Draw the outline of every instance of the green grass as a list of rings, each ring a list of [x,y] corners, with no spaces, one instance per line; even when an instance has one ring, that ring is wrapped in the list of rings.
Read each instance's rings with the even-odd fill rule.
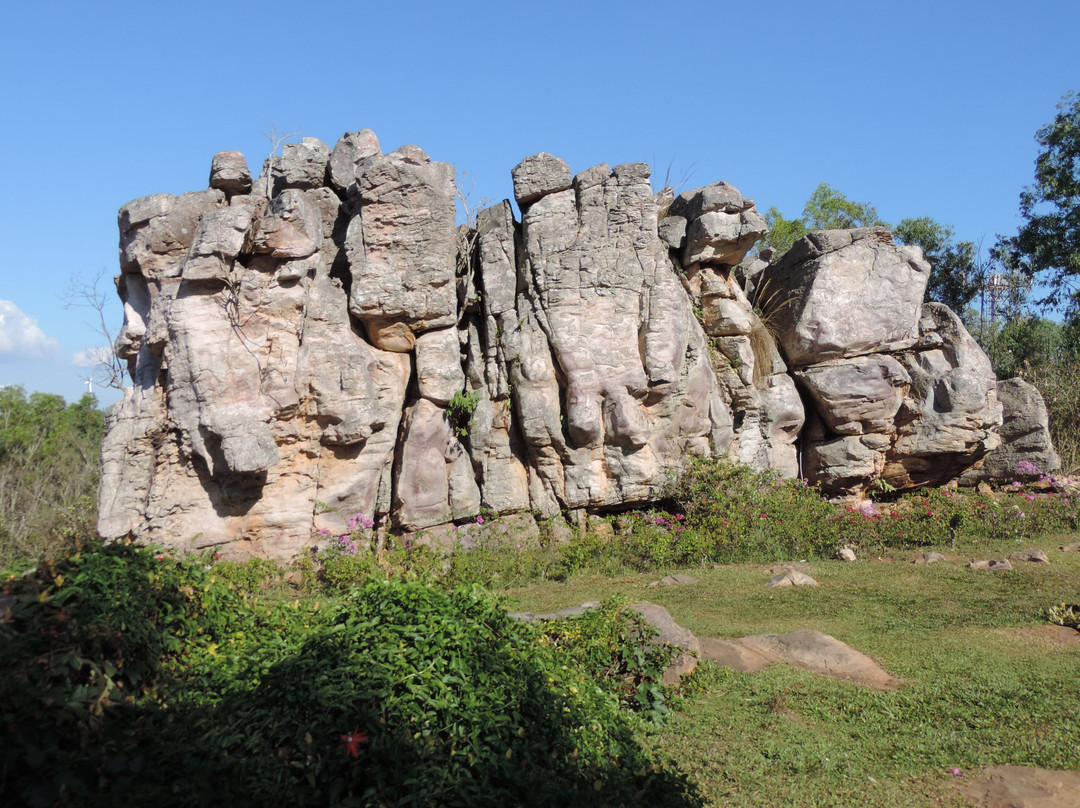
[[[968,570],[964,558],[925,566],[906,563],[915,554],[849,564],[822,560],[807,565],[819,588],[772,590],[763,586],[770,576],[764,564],[685,570],[699,579],[695,585],[648,588],[658,574],[574,578],[507,590],[515,608],[541,612],[620,594],[665,605],[677,621],[700,636],[728,637],[816,628],[870,655],[905,684],[897,691],[883,693],[778,665],[759,675],[717,671],[704,694],[692,697],[648,742],[672,757],[712,804],[730,806],[859,806],[863,808],[967,804],[957,795],[956,784],[976,776],[982,767],[1005,764],[1080,770],[1080,645],[1063,646],[1045,633],[1045,609],[1054,602],[1075,601],[1080,590],[1080,555],[1059,553],[1057,536],[1041,543],[1051,556],[1052,565],[1020,564],[1005,574]],[[986,546],[980,557],[1001,557],[1001,547]],[[952,767],[964,772],[962,779],[946,772]]]

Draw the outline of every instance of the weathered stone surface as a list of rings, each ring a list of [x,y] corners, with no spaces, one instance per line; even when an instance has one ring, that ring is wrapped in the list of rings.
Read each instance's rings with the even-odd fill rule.
[[[875,228],[851,231],[818,231],[804,238],[759,276],[759,293],[766,312],[776,330],[789,365],[800,366],[857,355],[902,350],[915,344],[919,336],[920,309],[930,269],[917,247],[895,246],[886,230]]]
[[[918,565],[936,563],[947,560],[943,554],[935,552],[926,552],[917,556],[911,563]]]
[[[320,187],[325,184],[330,156],[330,149],[324,142],[315,138],[303,137],[300,143],[289,143],[282,146],[281,155],[265,162],[260,180],[261,191],[265,196],[266,182],[267,178],[272,176],[272,195],[276,196],[286,189],[308,190]]]
[[[1048,413],[1041,395],[1036,388],[1019,377],[996,382],[996,394],[1002,406],[1003,423],[998,431],[1000,445],[988,454],[979,466],[966,472],[960,479],[962,485],[974,485],[986,480],[1007,480],[1018,476],[1020,461],[1025,461],[1044,473],[1056,471],[1061,468],[1061,461],[1054,448],[1050,437]]]
[[[810,366],[794,371],[795,377],[810,394],[823,421],[830,430],[839,435],[858,435],[868,432],[886,432],[891,430],[893,420],[900,407],[911,379],[898,360],[887,354],[874,354]]]
[[[465,383],[465,377],[461,363],[458,332],[456,328],[446,328],[426,332],[416,338],[415,346],[417,381],[420,395],[441,406],[447,405],[456,393],[463,390]]]
[[[546,153],[540,153],[522,160],[512,171],[515,199],[520,205],[528,204],[547,194],[570,189],[572,182],[572,176],[570,168],[563,160]]]
[[[341,193],[345,193],[353,183],[357,181],[362,165],[370,158],[382,155],[376,134],[369,129],[364,129],[357,132],[347,133],[340,138],[331,153],[328,166],[328,178],[332,187]]]
[[[134,387],[111,413],[103,454],[100,523],[103,536],[165,543],[177,549],[217,548],[224,556],[288,558],[318,544],[318,530],[341,531],[349,517],[365,513],[381,536],[391,530],[444,548],[480,542],[480,507],[505,515],[525,539],[567,540],[572,535],[561,514],[576,512],[578,529],[611,530],[603,513],[656,499],[670,475],[694,457],[724,457],[819,482],[827,492],[854,497],[880,478],[900,488],[947,481],[996,447],[999,410],[990,364],[952,313],[936,304],[919,306],[927,268],[912,249],[896,247],[882,230],[815,232],[773,264],[743,259],[763,230],[752,201],[722,182],[679,195],[652,192],[646,164],[600,165],[576,174],[551,154],[527,158],[512,172],[523,221],[506,201],[480,212],[475,227],[455,225],[454,169],[411,145],[383,155],[373,132],[345,134],[332,151],[316,139],[288,145],[261,183],[246,184],[242,154],[215,156],[208,191],[137,199],[120,209],[120,293],[125,319],[114,349],[128,363]],[[735,263],[769,305],[759,318],[736,277]]]
[[[911,379],[911,384],[897,417],[896,438],[888,450],[882,477],[898,489],[926,485],[941,485],[958,476],[999,445],[1002,408],[996,394],[996,378],[988,359],[954,313],[939,303],[926,303],[920,322],[920,339],[914,350],[899,357]]]
[[[1031,548],[1020,551],[1017,551],[1009,555],[1009,560],[1014,561],[1043,564],[1049,564],[1050,561],[1044,550],[1036,548]]]
[[[740,638],[737,642],[744,647],[772,661],[777,661],[833,678],[849,680],[879,690],[894,690],[899,683],[870,658],[833,637],[818,631],[803,630],[781,635],[754,635]]]
[[[351,272],[350,312],[365,324],[372,342],[387,350],[411,350],[416,333],[455,324],[457,303],[454,281],[457,250],[453,165],[432,161],[416,147],[404,147],[388,155],[375,155],[362,163],[356,183],[360,209],[348,227],[346,250]]]
[[[809,586],[814,587],[818,586],[817,581],[811,577],[797,570],[788,570],[773,577],[766,585],[771,588],[780,587],[803,586]]]
[[[209,184],[212,189],[218,189],[222,191],[229,197],[249,194],[252,188],[252,177],[244,155],[238,151],[223,151],[215,155],[212,161]]]

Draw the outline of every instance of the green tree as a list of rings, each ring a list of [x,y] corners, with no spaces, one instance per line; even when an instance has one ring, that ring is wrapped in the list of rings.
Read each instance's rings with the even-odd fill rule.
[[[875,207],[867,203],[854,202],[826,183],[820,183],[806,202],[801,217],[794,219],[785,219],[776,207],[771,207],[766,211],[765,218],[771,230],[762,245],[771,248],[778,254],[785,252],[801,237],[814,230],[846,229],[871,226],[889,226],[879,217]]]
[[[904,218],[893,229],[894,236],[903,244],[919,246],[932,268],[926,294],[927,299],[945,304],[961,315],[978,294],[985,280],[985,268],[979,264],[977,246],[969,241],[956,242],[952,227],[940,223],[929,217]]]
[[[96,509],[100,448],[104,430],[104,413],[96,408],[96,398],[85,394],[79,402],[68,405],[61,396],[39,393],[27,394],[18,386],[0,387],[0,568],[6,568],[49,552],[56,544],[78,533],[92,532]]]
[[[1035,182],[1023,190],[1020,197],[1020,211],[1026,221],[1016,236],[1000,239],[994,250],[1010,268],[1022,270],[1031,277],[1038,277],[1049,287],[1046,296],[1038,302],[1045,305],[1067,304],[1073,313],[1080,309],[1080,293],[1076,284],[1080,271],[1080,96],[1070,91],[1057,106],[1058,113],[1050,124],[1038,130],[1036,140],[1043,149],[1036,159]]]

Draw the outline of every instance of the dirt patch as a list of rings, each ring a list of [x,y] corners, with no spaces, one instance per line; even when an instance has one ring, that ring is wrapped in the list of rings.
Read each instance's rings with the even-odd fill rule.
[[[979,779],[964,785],[960,789],[963,796],[980,808],[1075,808],[1080,805],[1080,772],[1061,771],[1015,766],[1001,766],[986,770]]]
[[[1069,627],[1050,624],[1038,626],[1030,626],[1002,629],[997,633],[1016,645],[1018,651],[1025,652],[1058,650],[1080,646],[1080,632]]]

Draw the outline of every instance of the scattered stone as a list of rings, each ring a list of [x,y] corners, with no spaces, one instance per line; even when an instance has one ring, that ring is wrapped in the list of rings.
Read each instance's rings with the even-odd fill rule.
[[[664,683],[670,685],[677,683],[681,677],[690,673],[696,668],[701,648],[700,641],[693,633],[677,624],[665,608],[656,604],[644,602],[630,605],[626,608],[640,613],[648,624],[660,632],[654,639],[656,642],[669,644],[683,651],[665,670],[662,677]]]
[[[837,553],[837,558],[842,561],[849,562],[853,562],[857,560],[857,557],[854,550],[848,546],[842,546]]]
[[[1031,548],[1010,554],[1009,559],[1013,561],[1046,564],[1050,563],[1048,556],[1043,550],[1036,548]]]
[[[978,779],[963,786],[962,793],[969,799],[977,802],[978,808],[1076,808],[1080,803],[1080,772],[1051,770],[1030,767],[1010,766],[999,766],[986,769]]]
[[[898,686],[898,682],[869,657],[831,636],[815,630],[802,630],[786,634],[772,635],[754,635],[741,638],[735,642],[744,648],[770,661],[780,662],[832,678],[848,680],[879,690],[892,690]]]
[[[772,578],[767,584],[768,587],[810,586],[814,587],[818,586],[817,581],[811,577],[796,570],[790,570]]]
[[[717,665],[728,668],[737,672],[750,673],[759,672],[774,664],[773,660],[750,648],[736,640],[723,640],[703,637],[699,639],[701,646],[701,659],[710,661]]]
[[[943,554],[936,552],[924,552],[915,558],[912,563],[915,564],[930,564],[940,562],[946,560],[946,558]]]
[[[1008,559],[1000,559],[998,560],[974,560],[969,563],[968,568],[978,570],[1003,571],[1009,571],[1013,569],[1012,565]]]
[[[657,581],[653,581],[648,585],[649,587],[666,586],[673,586],[683,584],[693,584],[697,583],[697,579],[686,574],[676,573],[664,577]]]
[[[1072,553],[1080,553],[1080,542],[1070,544],[1061,546],[1060,549],[1061,552]]]

